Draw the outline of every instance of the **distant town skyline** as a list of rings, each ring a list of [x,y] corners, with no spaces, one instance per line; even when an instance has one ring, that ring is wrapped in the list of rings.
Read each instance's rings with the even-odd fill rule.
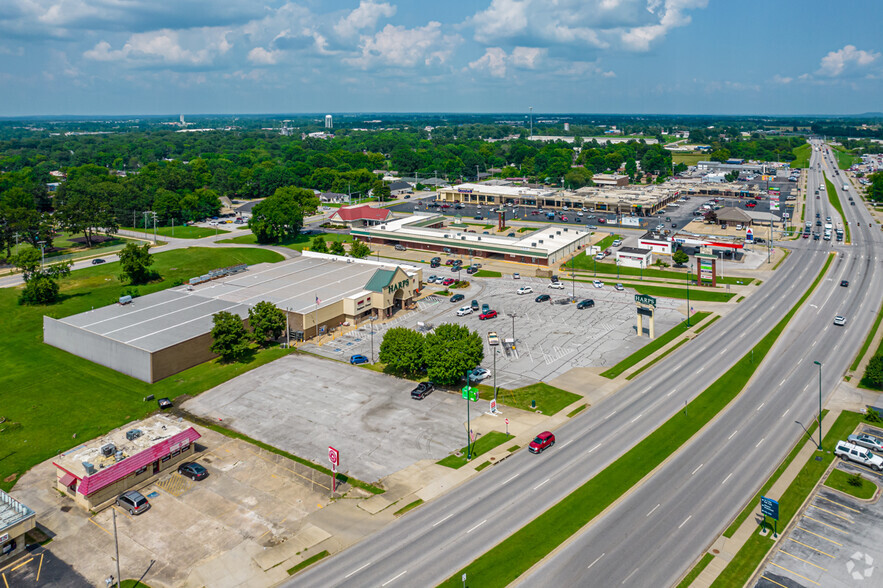
[[[876,0],[859,0],[839,5],[819,0],[781,2],[697,0],[499,0],[433,2],[232,0],[182,0],[172,3],[137,0],[6,0],[0,12],[0,77],[3,81],[0,116],[404,112],[500,112],[569,113],[791,115],[858,114],[883,110],[883,51],[877,30],[883,19],[883,4]]]

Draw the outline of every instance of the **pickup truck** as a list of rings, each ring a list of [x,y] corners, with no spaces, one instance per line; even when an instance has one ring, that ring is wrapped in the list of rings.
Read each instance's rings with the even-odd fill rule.
[[[883,457],[873,454],[870,450],[845,441],[838,441],[834,453],[838,456],[844,459],[848,459],[877,471],[883,470]]]
[[[493,331],[489,332],[488,332],[487,336],[488,340],[488,344],[492,346],[499,345],[500,341],[500,340],[497,333]]]

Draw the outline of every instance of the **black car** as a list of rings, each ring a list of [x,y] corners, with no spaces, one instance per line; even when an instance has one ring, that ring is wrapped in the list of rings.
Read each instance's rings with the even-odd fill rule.
[[[430,382],[420,382],[417,386],[411,393],[411,399],[422,400],[434,390],[434,385]]]
[[[432,267],[430,268],[435,268],[440,267],[440,263],[436,261],[432,261],[430,265]]]
[[[543,302],[548,301],[551,299],[550,295],[546,294],[541,294],[535,298],[535,302]]]
[[[765,239],[761,238],[754,238],[754,242],[758,244],[762,244],[766,243]]]
[[[437,256],[435,258],[434,256],[431,260],[432,263],[439,263],[441,262],[441,258]]]
[[[100,258],[95,258],[97,259],[93,259],[91,263],[92,265],[96,265],[105,263],[105,260]]]
[[[594,307],[594,301],[591,299],[587,299],[580,301],[577,305],[577,309],[581,310],[583,309],[590,308]]]
[[[199,464],[194,462],[186,462],[178,466],[178,473],[193,480],[198,481],[208,477],[208,470]]]
[[[469,266],[466,271],[467,271],[467,274],[475,274],[478,270],[478,268],[474,266]]]
[[[455,303],[461,301],[465,298],[463,294],[456,294],[451,297],[450,302]]]
[[[843,287],[848,287],[849,285],[849,284],[848,280],[843,280],[840,282],[840,286]]]
[[[478,301],[476,300],[472,300],[470,304],[471,307],[474,312],[478,311],[480,307]]]

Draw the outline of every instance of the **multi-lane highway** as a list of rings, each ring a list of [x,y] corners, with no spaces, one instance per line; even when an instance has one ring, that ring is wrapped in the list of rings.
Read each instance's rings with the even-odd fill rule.
[[[830,392],[861,342],[880,301],[881,277],[871,260],[880,246],[880,232],[869,232],[867,212],[858,205],[845,212],[851,224],[861,219],[865,228],[852,231],[856,245],[836,247],[841,252],[826,279],[789,326],[748,388],[723,414],[627,498],[527,575],[529,585],[601,585],[669,585],[729,522],[803,432],[794,420],[807,424],[818,409],[815,359],[825,363],[824,390]],[[753,296],[637,380],[557,430],[558,446],[539,456],[521,452],[383,529],[373,536],[295,577],[297,586],[359,585],[378,586],[432,585],[442,581],[568,494],[632,447],[640,437],[651,432],[719,377],[781,318],[811,284],[832,248],[829,242],[800,240],[782,267]],[[842,314],[850,320],[845,329],[831,326],[833,315]],[[810,200],[807,218],[813,218],[816,207],[826,207],[826,200]],[[852,281],[849,288],[838,287],[841,276]],[[824,208],[822,216],[835,214]],[[813,168],[820,154],[813,155]]]

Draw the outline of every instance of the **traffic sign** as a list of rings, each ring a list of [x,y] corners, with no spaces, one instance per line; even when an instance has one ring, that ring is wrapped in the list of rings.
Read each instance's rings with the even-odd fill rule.
[[[765,497],[761,497],[761,509],[762,515],[767,516],[777,521],[779,517],[779,505],[777,501],[770,498]]]
[[[335,466],[339,465],[339,451],[329,445],[328,451],[329,461]]]
[[[509,420],[507,417],[505,420],[505,424],[509,425],[507,424],[509,424]]]

